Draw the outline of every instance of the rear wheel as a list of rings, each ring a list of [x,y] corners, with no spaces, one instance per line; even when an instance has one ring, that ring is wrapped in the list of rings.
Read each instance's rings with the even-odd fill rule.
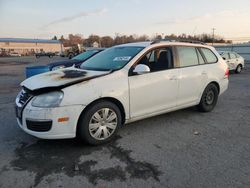
[[[122,119],[121,117],[121,113],[118,107],[114,104],[108,101],[99,101],[99,102],[89,107],[81,116],[79,120],[78,127],[78,132],[77,132],[79,137],[86,142],[92,145],[98,145],[106,143],[110,141],[114,137],[118,130],[121,126]]]
[[[240,74],[242,71],[242,65],[238,65],[235,71],[235,73]]]
[[[199,111],[204,112],[209,112],[213,110],[217,103],[219,92],[217,86],[214,84],[209,84],[204,91],[202,95],[202,97],[198,106],[197,106]]]

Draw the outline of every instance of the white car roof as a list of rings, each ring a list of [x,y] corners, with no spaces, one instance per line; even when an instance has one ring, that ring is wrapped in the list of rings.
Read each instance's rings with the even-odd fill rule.
[[[151,41],[145,41],[147,42],[143,42],[129,43],[123,44],[115,46],[116,47],[141,47],[158,46],[169,45],[173,45],[188,46],[201,47],[214,48],[205,44],[194,43],[186,42],[167,41],[161,41],[157,42]]]
[[[132,43],[128,43],[115,46],[117,47],[146,47],[150,46],[152,42],[151,41],[148,41],[144,42],[140,42]]]

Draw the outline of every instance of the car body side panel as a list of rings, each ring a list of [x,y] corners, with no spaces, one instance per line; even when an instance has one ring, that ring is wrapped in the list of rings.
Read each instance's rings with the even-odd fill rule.
[[[126,117],[126,119],[128,119],[130,114],[129,109],[129,101],[128,82],[127,71],[122,70],[118,71],[117,71],[105,76],[91,80],[79,83],[63,89],[64,94],[64,98],[61,104],[63,106],[78,104],[80,104],[86,106],[95,101],[104,98],[113,98],[117,100],[122,104],[125,111]],[[88,91],[88,95],[86,95],[86,91]]]
[[[200,66],[195,66],[180,68],[180,80],[178,96],[178,100],[177,104],[178,106],[196,102],[197,103],[200,99],[200,95],[201,91],[205,86],[206,82],[207,83],[208,78],[207,71],[208,73],[207,68],[210,65],[198,65]]]

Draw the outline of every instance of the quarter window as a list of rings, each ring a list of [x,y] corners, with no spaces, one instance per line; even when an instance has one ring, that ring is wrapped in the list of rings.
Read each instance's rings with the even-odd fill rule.
[[[178,51],[180,67],[185,67],[197,65],[199,64],[197,53],[195,48],[193,47],[177,47],[177,51]]]
[[[217,62],[217,58],[214,53],[210,50],[206,48],[201,48],[201,50],[205,57],[207,61],[207,63],[216,63]]]

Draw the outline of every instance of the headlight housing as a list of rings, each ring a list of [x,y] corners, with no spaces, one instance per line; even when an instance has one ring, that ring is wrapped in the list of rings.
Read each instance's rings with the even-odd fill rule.
[[[49,107],[58,107],[60,104],[63,98],[63,92],[59,91],[53,91],[55,92],[51,92],[39,95],[34,98],[31,104],[33,105],[31,106],[44,108]]]
[[[52,68],[52,71],[60,69],[65,68],[65,65],[58,65],[60,66],[56,66]]]

